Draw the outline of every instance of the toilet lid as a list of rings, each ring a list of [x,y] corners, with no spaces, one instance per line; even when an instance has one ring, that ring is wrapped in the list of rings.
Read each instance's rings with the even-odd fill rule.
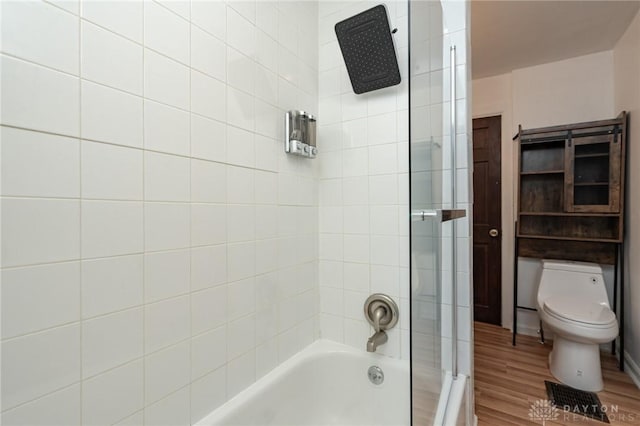
[[[609,307],[605,305],[593,302],[587,303],[577,301],[576,298],[562,297],[551,297],[545,300],[544,306],[545,310],[554,315],[569,320],[594,325],[606,325],[610,324],[616,320],[615,315]]]

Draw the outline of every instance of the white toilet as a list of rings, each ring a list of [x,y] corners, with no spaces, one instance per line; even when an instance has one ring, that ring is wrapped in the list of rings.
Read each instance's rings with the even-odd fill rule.
[[[600,359],[599,345],[610,342],[618,336],[618,324],[615,315],[611,309],[606,292],[601,268],[598,264],[566,261],[542,260],[543,269],[540,278],[537,299],[537,308],[545,330],[554,332],[553,349],[549,356],[550,370],[555,377],[565,384],[578,389],[596,392],[602,390],[603,386]]]

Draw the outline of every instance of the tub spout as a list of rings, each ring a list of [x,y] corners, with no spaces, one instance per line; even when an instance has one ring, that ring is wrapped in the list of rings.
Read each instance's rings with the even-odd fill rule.
[[[367,342],[367,352],[375,352],[378,346],[383,344],[387,342],[388,338],[387,334],[383,331],[377,331],[374,335],[369,338]]]

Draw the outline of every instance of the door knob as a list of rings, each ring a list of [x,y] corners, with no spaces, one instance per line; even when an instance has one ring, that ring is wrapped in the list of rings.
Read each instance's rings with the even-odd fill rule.
[[[498,236],[499,235],[499,231],[497,229],[493,228],[494,229],[489,230],[489,235],[494,238]]]

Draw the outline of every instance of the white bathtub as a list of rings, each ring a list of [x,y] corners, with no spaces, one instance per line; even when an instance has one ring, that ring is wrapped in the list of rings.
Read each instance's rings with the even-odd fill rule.
[[[403,361],[361,351],[330,341],[318,340],[278,367],[251,386],[198,422],[197,426],[246,426],[251,425],[272,426],[368,425],[408,426],[410,422],[410,385],[408,361]],[[367,371],[371,365],[377,365],[384,371],[385,379],[381,385],[373,385],[368,378]]]

